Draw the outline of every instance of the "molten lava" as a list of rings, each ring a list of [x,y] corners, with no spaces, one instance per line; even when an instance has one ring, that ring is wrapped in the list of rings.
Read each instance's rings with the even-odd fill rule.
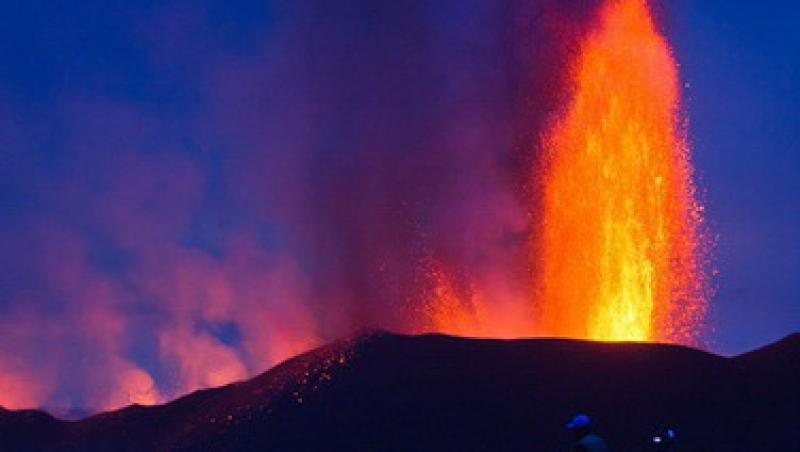
[[[662,340],[692,342],[705,306],[705,282],[702,269],[701,209],[695,198],[687,145],[684,141],[679,113],[678,75],[666,40],[657,32],[645,0],[609,0],[600,11],[596,28],[585,37],[571,72],[572,99],[563,115],[545,137],[542,186],[543,204],[542,228],[535,232],[538,252],[534,263],[540,267],[541,326],[543,334],[606,340]]]
[[[459,290],[451,276],[445,271],[441,265],[430,263],[427,274],[430,284],[425,302],[426,315],[430,321],[432,330],[440,333],[468,336],[477,336],[482,328],[485,311],[482,298],[469,289]]]
[[[502,291],[492,287],[487,291],[492,294],[492,298],[485,296],[486,290],[478,289],[473,281],[461,283],[440,263],[429,260],[425,265],[426,270],[427,288],[423,301],[424,317],[428,323],[416,329],[423,331],[430,331],[447,334],[475,337],[512,338],[535,336],[537,330],[532,308],[526,300],[502,295]]]

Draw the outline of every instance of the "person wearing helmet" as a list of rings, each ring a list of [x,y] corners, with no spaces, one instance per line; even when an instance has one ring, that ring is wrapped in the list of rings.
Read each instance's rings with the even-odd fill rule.
[[[573,451],[578,452],[608,452],[609,450],[604,440],[600,437],[591,433],[591,421],[588,415],[582,414],[577,414],[565,427],[574,433],[576,440],[573,447]]]

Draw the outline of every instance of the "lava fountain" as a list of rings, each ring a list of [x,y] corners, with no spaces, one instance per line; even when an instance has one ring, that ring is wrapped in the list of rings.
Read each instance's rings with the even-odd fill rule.
[[[609,0],[600,10],[595,28],[586,35],[570,71],[571,97],[565,111],[543,138],[544,157],[540,168],[542,201],[541,228],[535,232],[535,264],[540,269],[538,290],[541,327],[543,334],[605,340],[694,342],[705,307],[704,244],[702,229],[702,208],[697,201],[679,107],[678,72],[667,42],[658,32],[645,0]]]

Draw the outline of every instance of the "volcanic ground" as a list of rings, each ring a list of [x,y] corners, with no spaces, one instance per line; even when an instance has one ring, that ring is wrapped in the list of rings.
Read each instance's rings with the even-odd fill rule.
[[[648,450],[651,436],[660,428],[671,427],[678,433],[678,451],[743,451],[790,450],[793,446],[800,414],[800,333],[748,354],[727,358],[680,346],[644,343],[604,343],[559,339],[468,339],[437,335],[407,336],[376,332],[328,345],[287,361],[251,380],[193,393],[164,405],[151,407],[133,406],[72,422],[58,420],[40,411],[0,411],[0,446],[1,450],[49,451],[284,450],[409,451],[413,450],[538,451],[568,450],[570,438],[563,425],[574,413],[585,412],[594,417],[596,428],[615,451]]]

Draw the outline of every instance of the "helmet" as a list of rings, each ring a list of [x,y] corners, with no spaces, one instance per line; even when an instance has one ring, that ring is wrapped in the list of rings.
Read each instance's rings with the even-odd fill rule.
[[[579,414],[574,416],[570,422],[566,424],[566,428],[572,430],[572,429],[585,428],[589,426],[591,422],[590,417],[584,414]]]

